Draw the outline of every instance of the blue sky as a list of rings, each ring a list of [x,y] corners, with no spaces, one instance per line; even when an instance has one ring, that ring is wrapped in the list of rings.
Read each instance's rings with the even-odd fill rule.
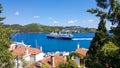
[[[99,22],[99,18],[98,18],[91,14],[85,11],[90,8],[94,8],[96,7],[96,3],[95,0],[0,0],[0,2],[3,6],[3,12],[1,16],[5,16],[6,18],[3,22],[6,24],[19,24],[24,25],[32,23],[39,23],[43,25],[58,26],[79,26],[91,28],[97,28]],[[109,30],[110,23],[107,23],[107,27]]]

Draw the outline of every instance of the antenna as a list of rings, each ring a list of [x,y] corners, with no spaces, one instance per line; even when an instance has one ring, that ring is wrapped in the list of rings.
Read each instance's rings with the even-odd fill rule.
[[[35,40],[35,48],[37,48],[37,44],[38,46],[37,41],[37,40]]]

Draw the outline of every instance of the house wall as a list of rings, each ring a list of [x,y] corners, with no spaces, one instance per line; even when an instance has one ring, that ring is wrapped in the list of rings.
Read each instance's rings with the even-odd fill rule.
[[[30,60],[31,62],[35,62],[35,56],[37,56],[33,54],[31,55],[30,56]]]
[[[37,54],[36,53],[35,60],[36,61],[38,61],[43,59],[44,53],[42,52]]]
[[[22,68],[22,65],[21,60],[17,59],[14,60],[15,65],[14,68]]]
[[[78,66],[78,68],[80,68],[80,58],[76,57],[75,56],[75,60]]]
[[[26,55],[23,57],[26,61],[30,61],[30,55]]]
[[[24,58],[27,62],[28,61],[35,62],[43,59],[44,53],[37,53],[39,54],[34,55],[36,54],[29,55],[25,55]]]
[[[9,50],[14,50],[16,46],[16,44],[11,44]]]

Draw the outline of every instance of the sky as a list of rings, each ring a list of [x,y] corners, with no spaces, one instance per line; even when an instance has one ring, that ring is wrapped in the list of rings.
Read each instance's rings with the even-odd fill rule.
[[[0,4],[1,3],[3,7],[3,11],[1,15],[0,16],[6,17],[6,18],[3,22],[6,24],[15,24],[26,25],[32,23],[39,23],[43,25],[56,26],[79,26],[91,28],[97,28],[98,26],[99,20],[100,19],[91,14],[85,11],[91,8],[96,8],[96,4],[95,0],[0,0]],[[107,23],[106,27],[108,28],[106,29],[110,29],[111,23]]]

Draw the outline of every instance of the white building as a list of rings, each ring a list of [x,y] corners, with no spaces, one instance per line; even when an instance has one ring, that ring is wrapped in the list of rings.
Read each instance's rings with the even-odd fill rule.
[[[23,43],[13,43],[12,45],[11,43],[9,50],[12,50],[13,57],[14,56],[17,58],[14,60],[15,64],[15,68],[24,68],[22,66],[21,59],[16,57],[21,56],[25,61],[34,62],[39,61],[37,60],[42,60],[44,55],[44,53],[42,51],[42,46],[41,49],[33,48],[29,46],[31,45],[26,45]]]
[[[15,56],[23,56],[23,60],[24,59],[27,61],[35,62],[39,60],[43,59],[44,53],[40,50],[36,48],[32,48],[28,46],[21,46],[13,50],[12,54]]]

